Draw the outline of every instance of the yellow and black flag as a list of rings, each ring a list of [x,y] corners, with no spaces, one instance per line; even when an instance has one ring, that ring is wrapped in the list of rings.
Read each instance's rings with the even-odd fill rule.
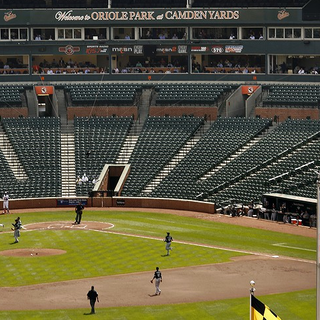
[[[281,320],[281,318],[274,313],[269,307],[260,301],[253,295],[251,295],[251,319],[249,320]]]

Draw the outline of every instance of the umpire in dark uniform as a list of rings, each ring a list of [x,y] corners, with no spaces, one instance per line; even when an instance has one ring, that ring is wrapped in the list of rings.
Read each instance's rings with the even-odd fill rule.
[[[95,314],[95,304],[97,300],[99,303],[98,293],[95,291],[94,286],[92,286],[90,291],[88,291],[87,295],[87,299],[91,300],[90,301],[91,310],[91,314]]]
[[[82,216],[83,210],[84,210],[84,206],[82,205],[80,201],[79,201],[75,208],[76,216],[75,220],[75,224],[80,224]]]

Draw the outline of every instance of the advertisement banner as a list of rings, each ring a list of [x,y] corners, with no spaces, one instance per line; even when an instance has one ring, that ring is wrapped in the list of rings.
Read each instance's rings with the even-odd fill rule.
[[[57,199],[57,206],[73,206],[75,207],[80,201],[82,205],[86,206],[88,202],[88,200],[86,199]]]

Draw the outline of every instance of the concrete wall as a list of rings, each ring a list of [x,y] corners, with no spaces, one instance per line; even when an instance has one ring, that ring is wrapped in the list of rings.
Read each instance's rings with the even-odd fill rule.
[[[114,115],[119,116],[134,116],[134,119],[137,119],[138,113],[137,107],[135,106],[95,106],[93,110],[92,106],[88,106],[86,107],[68,107],[67,112],[67,119],[69,120],[73,120],[75,116],[79,117],[98,116],[110,116]]]
[[[170,199],[158,198],[136,198],[116,197],[112,197],[112,203],[113,207],[126,207],[149,208],[169,209],[180,210],[184,210],[201,212],[210,213],[215,213],[215,204],[206,202],[187,200]]]
[[[172,116],[193,115],[196,117],[207,117],[207,119],[211,119],[212,121],[217,119],[218,111],[217,107],[215,106],[150,106],[149,113],[150,116],[163,116],[167,115]]]
[[[244,117],[245,115],[244,103],[245,99],[242,93],[241,85],[226,101],[226,117]]]
[[[293,119],[305,119],[309,117],[314,120],[319,120],[319,109],[313,108],[276,108],[256,107],[255,111],[255,115],[258,115],[262,118],[271,118],[273,119],[275,115],[279,116],[279,121],[281,122],[285,121],[288,117],[289,116]]]
[[[0,117],[5,118],[17,118],[21,115],[24,117],[28,117],[29,115],[29,113],[28,108],[24,107],[12,107],[8,108],[0,108]]]
[[[251,114],[254,113],[255,107],[257,105],[256,101],[258,100],[260,95],[262,91],[262,87],[261,86],[250,96],[249,96],[245,102],[245,115],[246,117],[250,117]]]
[[[93,198],[79,197],[79,199],[87,199],[88,201],[87,207],[112,207],[135,208],[152,208],[194,211],[198,212],[215,213],[215,204],[206,202],[174,199],[154,198],[142,198],[120,197],[99,197]],[[42,208],[58,208],[57,202],[58,198],[40,198],[38,199],[24,199],[10,200],[9,205],[11,210]],[[73,206],[66,206],[67,209]],[[59,206],[59,208],[63,208],[63,206]]]

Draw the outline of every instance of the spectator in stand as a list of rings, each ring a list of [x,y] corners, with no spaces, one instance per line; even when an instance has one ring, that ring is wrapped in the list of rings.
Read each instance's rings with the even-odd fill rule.
[[[300,69],[300,68],[301,67],[297,66],[295,67],[293,72],[295,73],[293,74],[298,74],[298,73]]]
[[[277,212],[275,208],[275,204],[272,205],[271,216],[271,220],[273,221],[277,221]]]
[[[310,215],[306,209],[304,213],[303,212],[301,216],[302,218],[302,224],[305,226],[310,226]]]
[[[245,74],[249,72],[250,71],[246,68],[248,67],[245,67],[242,72],[243,73]]]

